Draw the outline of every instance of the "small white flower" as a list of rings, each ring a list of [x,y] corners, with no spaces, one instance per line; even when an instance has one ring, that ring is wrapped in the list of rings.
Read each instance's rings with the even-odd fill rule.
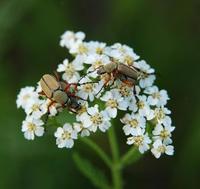
[[[103,111],[99,112],[98,105],[94,105],[96,106],[87,109],[87,113],[82,114],[79,118],[82,123],[83,123],[84,127],[89,129],[91,131],[95,133],[98,127],[102,132],[104,132],[109,129],[109,128],[111,125],[109,116],[108,116],[106,111]]]
[[[77,133],[81,133],[81,137],[89,136],[90,134],[90,132],[88,128],[87,127],[86,129],[82,123],[75,123],[73,124],[75,131],[76,129]]]
[[[138,61],[134,63],[134,66],[143,72],[148,74],[152,74],[156,71],[154,69],[150,67],[150,65],[145,62],[147,61],[142,60],[140,61]]]
[[[137,103],[138,111],[141,116],[144,116],[148,119],[146,120],[150,120],[153,119],[154,115],[154,112],[150,107],[147,101],[147,97],[144,95],[140,96],[137,96],[138,100]]]
[[[143,60],[137,62],[136,63],[135,61],[134,66],[140,70],[140,73],[139,84],[141,88],[144,88],[152,86],[156,78],[155,75],[152,74],[156,71],[152,68],[151,68],[149,64],[148,64]]]
[[[137,101],[135,97],[134,96],[130,99],[129,106],[129,110],[133,112],[136,112],[138,110]]]
[[[134,136],[140,135],[144,129],[146,125],[146,121],[144,117],[139,115],[140,114],[136,114],[132,113],[133,114],[125,114],[125,115],[121,120],[121,122],[125,124],[123,127],[123,128],[125,135],[130,135],[130,134]]]
[[[133,66],[135,61],[139,59],[139,56],[134,52],[132,48],[128,47],[127,45],[123,45],[122,49],[121,50],[123,51],[123,55],[121,56],[119,60],[120,62],[128,65],[129,66]]]
[[[68,47],[66,48],[71,49],[77,41],[82,41],[83,39],[84,41],[85,35],[83,32],[79,32],[75,33],[71,31],[67,31],[61,36],[60,45],[60,46],[64,47]]]
[[[106,46],[106,43],[104,43],[96,41],[91,41],[87,43],[88,49],[89,49],[89,53],[87,54],[101,54],[99,55],[103,54]]]
[[[121,81],[120,80],[116,80],[114,84],[114,87],[113,87],[117,92],[118,93],[125,99],[123,100],[130,101],[133,97],[134,99],[134,88],[129,86]]]
[[[137,99],[136,101],[135,95],[139,94],[140,90],[141,89],[137,86],[135,86],[135,90],[133,87],[131,87],[119,80],[116,80],[113,88],[115,88],[112,90],[116,90],[117,93],[123,97],[124,101],[127,101],[128,102],[128,106],[129,110],[134,111],[132,112],[136,112],[138,108],[137,107],[137,103],[136,105]],[[115,89],[116,88],[118,89]]]
[[[122,53],[124,52],[120,51],[120,49],[122,45],[118,43],[115,44],[111,46],[106,47],[105,50],[105,54],[115,59],[116,61],[118,59],[119,60],[122,55]]]
[[[35,99],[38,99],[38,94],[39,93],[35,92],[35,88],[33,87],[25,87],[21,89],[17,97],[17,102],[16,100],[17,106],[18,108],[22,107],[24,110],[26,107],[28,103],[29,105],[29,102]]]
[[[34,140],[35,136],[35,135],[39,137],[43,136],[44,132],[44,127],[41,126],[44,125],[43,121],[39,119],[36,119],[31,116],[28,116],[24,122],[23,120],[22,127],[22,132],[24,132],[24,137],[28,140]]]
[[[77,131],[73,129],[73,128],[70,124],[66,123],[67,124],[64,124],[63,128],[61,127],[57,128],[57,130],[54,134],[54,135],[56,138],[56,143],[59,149],[60,148],[64,148],[64,147],[68,148],[72,148],[74,144],[74,140],[77,139]]]
[[[155,106],[155,105],[159,107],[162,106],[166,105],[167,104],[167,100],[169,100],[169,98],[166,90],[160,90],[160,92],[157,86],[153,86],[151,87],[150,87],[146,89],[145,89],[144,93],[151,95],[147,97],[149,98],[147,100],[150,105]]]
[[[174,153],[174,147],[171,145],[167,145],[163,144],[161,140],[156,140],[153,144],[153,149],[152,147],[151,151],[156,158],[160,158],[158,157],[162,156],[160,155],[164,153],[168,155],[173,155]]]
[[[71,53],[69,54],[78,55],[78,54],[81,55],[87,55],[89,51],[87,43],[86,43],[82,41],[77,41],[71,48],[69,52]]]
[[[133,144],[137,147],[138,147],[139,150],[142,154],[150,148],[149,145],[151,142],[150,138],[149,138],[147,133],[145,134],[141,134],[136,136],[128,137],[127,142],[128,145],[132,145]]]
[[[110,47],[108,47],[105,49],[105,53],[116,60],[122,63],[124,63],[130,66],[132,66],[135,60],[139,59],[139,56],[134,53],[133,49],[129,47],[126,45],[121,45],[120,43],[116,43]]]
[[[171,125],[163,126],[160,124],[156,125],[156,126],[152,133],[153,133],[154,137],[153,136],[154,140],[160,139],[159,140],[163,141],[164,144],[170,144],[172,143],[172,139],[169,137],[173,136],[171,134],[172,131],[174,131],[175,127],[169,126]]]
[[[77,72],[80,71],[84,68],[82,64],[79,62],[74,61],[71,63],[69,63],[68,59],[65,59],[63,62],[63,64],[59,64],[58,67],[57,71],[60,72],[64,72],[64,74],[62,76],[63,80],[67,81],[69,83],[77,83],[80,78],[80,74]]]
[[[88,55],[85,61],[86,64],[91,64],[91,65],[87,71],[88,72],[90,77],[96,78],[98,76],[97,72],[94,71],[96,70],[101,66],[108,64],[111,62],[108,56],[104,55],[94,54],[90,54],[92,55]]]
[[[97,84],[95,83],[90,83],[91,81],[90,79],[86,77],[87,78],[83,78],[81,81],[82,85],[78,87],[78,89],[77,96],[78,96],[83,99],[86,100],[89,98],[90,101],[93,101],[94,99],[95,93],[96,95],[96,90]]]
[[[25,111],[27,115],[32,115],[32,117],[36,118],[34,119],[38,119],[40,118],[45,114],[48,112],[44,109],[42,107],[45,102],[45,100],[40,100],[39,98],[37,99],[32,99],[27,105],[25,109]]]
[[[115,90],[110,90],[112,91],[108,91],[100,98],[101,100],[106,102],[105,107],[106,105],[106,109],[105,109],[110,117],[113,118],[115,118],[117,115],[117,109],[124,110],[124,111],[127,110],[128,105],[128,101],[124,100],[120,94]]]
[[[171,125],[172,122],[170,117],[167,115],[172,113],[171,112],[171,111],[164,107],[159,107],[161,108],[155,108],[154,111],[154,116],[153,116],[155,120],[156,120],[158,124],[164,124],[162,125],[167,126]]]

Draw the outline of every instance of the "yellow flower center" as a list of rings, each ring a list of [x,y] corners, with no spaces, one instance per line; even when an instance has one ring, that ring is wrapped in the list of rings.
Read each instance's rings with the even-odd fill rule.
[[[80,54],[84,54],[88,52],[88,51],[87,47],[83,44],[80,44],[78,50]]]
[[[31,109],[33,110],[31,111],[36,111],[40,109],[40,106],[38,104],[34,104]]]
[[[140,72],[139,74],[139,78],[142,79],[143,79],[147,78],[149,74],[144,72]]]
[[[93,91],[93,85],[91,84],[86,84],[83,86],[83,90],[88,93],[89,93]]]
[[[126,53],[125,49],[122,47],[120,47],[119,50],[120,51],[123,53]]]
[[[167,130],[163,130],[162,132],[161,130],[160,136],[163,140],[164,139],[168,137],[169,137],[170,134],[169,133]]]
[[[134,139],[134,144],[138,147],[143,143],[144,137],[142,136],[135,136]]]
[[[97,62],[96,60],[92,66],[95,70],[96,69],[103,65],[103,63],[99,60],[97,60]]]
[[[127,97],[130,96],[130,88],[128,87],[126,86],[128,85],[122,84],[121,85],[120,84],[118,88],[120,93],[123,97]]]
[[[72,138],[71,137],[71,133],[70,133],[66,131],[62,134],[62,139],[64,140]]]
[[[117,108],[118,104],[116,100],[110,99],[106,102],[106,106],[108,106],[112,108]]]
[[[155,117],[157,121],[161,120],[165,118],[165,114],[162,109],[158,108],[156,108],[154,113],[155,115]]]
[[[161,96],[159,92],[155,92],[157,93],[153,93],[152,96],[154,99],[159,99]]]
[[[29,99],[31,97],[29,96],[31,95],[27,94],[23,96],[23,100],[25,101]]]
[[[142,101],[138,101],[137,104],[139,109],[143,109],[145,106],[144,102]]]
[[[84,129],[82,122],[80,125],[80,129],[83,130],[83,127]]]
[[[97,55],[98,54],[102,54],[103,52],[103,48],[97,47],[96,50]]]
[[[28,126],[28,131],[35,131],[36,129],[36,125],[32,123],[29,123]]]
[[[132,126],[130,127],[136,128],[138,125],[138,121],[135,119],[133,119],[129,121],[129,124]]]
[[[132,66],[134,61],[132,57],[128,55],[124,57],[126,58],[124,59],[125,63],[126,63],[130,66]]]
[[[66,68],[65,72],[69,78],[72,78],[75,72],[74,66],[72,64],[68,64],[67,68]]]
[[[92,118],[90,118],[92,122],[96,125],[98,125],[102,123],[103,121],[103,117],[99,114],[101,113],[98,113],[93,116],[90,117]]]
[[[81,106],[81,108],[76,112],[80,115],[85,112],[87,112],[87,109],[85,105]]]
[[[162,145],[158,147],[158,151],[162,153],[163,153],[167,150],[166,149],[164,145]]]

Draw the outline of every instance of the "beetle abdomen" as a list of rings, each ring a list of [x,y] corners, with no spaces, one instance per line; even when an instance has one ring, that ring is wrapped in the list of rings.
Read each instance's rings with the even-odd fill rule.
[[[69,99],[68,95],[64,92],[60,90],[58,90],[54,92],[53,95],[53,99],[58,103],[62,104],[62,105],[67,103]]]
[[[133,78],[131,79],[137,80],[139,76],[139,72],[137,70],[126,65],[121,63],[121,64],[118,65],[118,72],[127,76],[128,77]]]

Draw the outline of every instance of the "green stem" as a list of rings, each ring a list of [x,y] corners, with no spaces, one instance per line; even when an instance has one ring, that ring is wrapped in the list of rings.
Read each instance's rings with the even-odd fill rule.
[[[122,156],[121,161],[121,167],[123,168],[128,165],[138,160],[142,155],[138,150],[136,147],[132,147],[126,154]]]
[[[120,157],[118,145],[115,132],[114,127],[114,125],[112,125],[108,132],[108,135],[111,149],[113,161],[111,172],[112,172],[113,188],[116,189],[122,189],[122,177],[120,163]]]
[[[90,139],[86,137],[81,137],[83,138],[79,138],[92,149],[98,154],[96,155],[100,155],[99,156],[109,168],[112,168],[112,163],[110,159],[104,151],[94,142]]]

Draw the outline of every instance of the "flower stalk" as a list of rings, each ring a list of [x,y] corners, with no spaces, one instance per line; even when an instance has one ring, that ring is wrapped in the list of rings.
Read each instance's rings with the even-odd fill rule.
[[[108,136],[110,144],[112,155],[113,162],[112,167],[112,171],[111,169],[112,174],[113,186],[114,189],[121,189],[122,187],[122,172],[121,174],[122,169],[121,168],[119,149],[116,137],[115,129],[113,125],[109,130],[108,132]]]
[[[106,167],[112,168],[112,162],[110,158],[108,156],[103,150],[103,149],[90,139],[85,137],[80,139],[82,140],[81,141],[83,142],[91,148],[99,157],[100,158],[101,158],[103,162],[108,166]]]

